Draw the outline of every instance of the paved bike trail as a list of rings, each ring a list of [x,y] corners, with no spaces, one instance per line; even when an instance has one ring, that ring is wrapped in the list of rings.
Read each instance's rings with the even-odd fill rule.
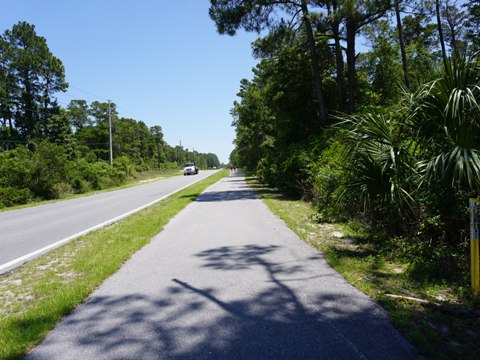
[[[209,187],[198,199],[179,214],[146,246],[132,257],[117,273],[106,280],[87,302],[68,315],[27,358],[32,360],[73,359],[411,359],[417,358],[415,350],[390,324],[386,312],[373,301],[350,285],[324,261],[323,255],[300,240],[281,220],[274,216],[246,184],[243,177],[234,174]]]

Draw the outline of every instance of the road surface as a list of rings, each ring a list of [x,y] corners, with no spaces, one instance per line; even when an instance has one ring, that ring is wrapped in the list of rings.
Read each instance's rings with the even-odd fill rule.
[[[174,177],[120,190],[113,191],[34,207],[0,213],[0,274],[49,249],[82,234],[90,229],[104,225],[112,220],[123,216],[182,188],[211,175],[215,171],[201,171],[198,175]]]
[[[114,275],[107,279],[88,301],[64,319],[42,344],[29,354],[28,360],[81,359],[390,359],[413,359],[417,357],[415,351],[388,322],[387,314],[373,301],[350,285],[326,263],[321,253],[302,242],[283,222],[273,215],[246,185],[242,177],[230,176],[215,184],[173,219],[148,245],[138,252]]]

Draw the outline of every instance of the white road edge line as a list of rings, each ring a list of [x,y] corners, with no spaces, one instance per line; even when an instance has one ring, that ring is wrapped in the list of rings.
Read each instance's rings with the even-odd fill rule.
[[[116,217],[97,225],[63,239],[18,258],[4,264],[0,265],[0,274],[4,273],[6,270],[10,270],[22,263],[50,250],[60,246],[83,235],[111,224],[117,222],[158,202],[200,181],[205,179],[214,174],[214,172],[206,177],[197,180],[187,185],[161,197],[149,203],[138,208]]]

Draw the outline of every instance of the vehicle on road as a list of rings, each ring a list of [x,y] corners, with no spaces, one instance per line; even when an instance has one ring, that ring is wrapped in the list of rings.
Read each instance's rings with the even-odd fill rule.
[[[194,175],[198,174],[198,168],[196,162],[192,162],[190,163],[186,163],[184,166],[184,176],[189,175]]]

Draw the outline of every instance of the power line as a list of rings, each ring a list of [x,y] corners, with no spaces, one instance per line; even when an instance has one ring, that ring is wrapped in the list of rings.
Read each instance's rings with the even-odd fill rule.
[[[69,84],[69,88],[70,87],[74,89],[82,92],[89,95],[93,96],[97,98],[108,102],[109,100],[105,98],[82,89]]]
[[[19,87],[14,87],[8,84],[3,84],[2,86],[12,91],[12,92],[24,94],[29,94],[28,92],[23,89]],[[74,88],[87,94],[89,94],[96,97],[101,100],[105,100],[105,98],[99,96],[94,94],[72,86],[72,88]],[[135,118],[136,116],[132,113],[128,111],[123,107],[119,107],[116,103],[114,108],[119,109]],[[65,92],[64,93],[60,93],[64,96],[66,96],[74,100],[84,100],[74,96],[73,96]],[[55,98],[55,101],[67,107],[67,106],[71,105],[65,102],[60,100],[57,98]],[[31,111],[39,111],[40,109],[35,110],[27,108],[23,108],[23,109]],[[7,100],[8,100],[8,98],[4,96],[2,97]],[[60,94],[58,91],[56,94]],[[110,100],[106,100],[107,102]]]

